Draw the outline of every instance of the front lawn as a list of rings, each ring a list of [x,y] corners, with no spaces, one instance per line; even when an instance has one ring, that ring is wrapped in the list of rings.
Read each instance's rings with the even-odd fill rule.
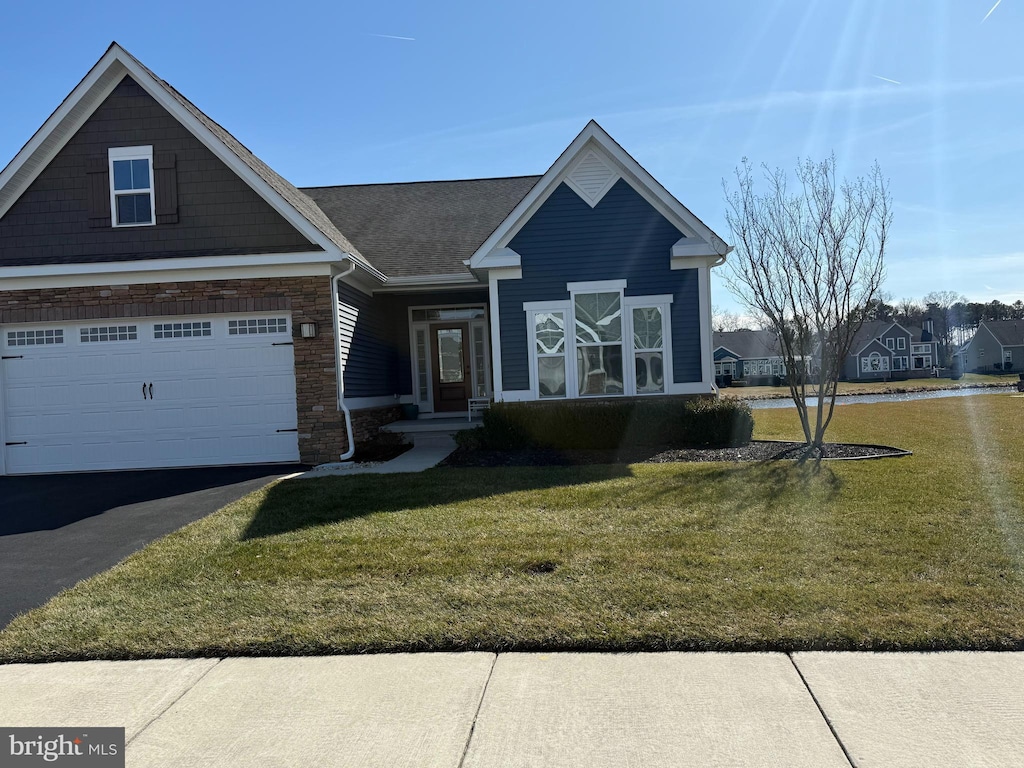
[[[0,636],[0,659],[8,661],[165,656],[261,655],[445,649],[1023,649],[1024,639],[1024,399],[1002,394],[890,404],[859,404],[839,407],[830,439],[892,444],[915,451],[913,457],[801,467],[791,463],[630,465],[496,469],[440,469],[409,476],[361,476],[278,483],[174,534],[13,622]],[[800,432],[793,411],[756,411],[757,438],[793,438]]]

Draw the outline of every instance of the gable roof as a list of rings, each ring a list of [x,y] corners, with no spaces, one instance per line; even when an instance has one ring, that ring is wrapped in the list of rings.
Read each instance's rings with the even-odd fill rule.
[[[771,330],[742,330],[729,332],[713,332],[713,349],[724,348],[743,359],[759,359],[780,357],[781,353],[776,342],[776,336]]]
[[[1024,320],[1005,320],[1003,321],[982,321],[982,325],[990,332],[1000,345],[1005,346],[1019,346],[1024,345]]]
[[[520,266],[518,256],[507,245],[561,183],[565,182],[593,207],[620,177],[624,179],[685,236],[672,249],[672,257],[715,257],[723,259],[731,249],[726,243],[664,188],[595,121],[591,120],[532,188],[473,254],[467,265],[472,269],[486,269],[492,267]]]
[[[535,185],[541,176],[302,188],[302,192],[357,243],[361,253],[375,266],[390,277],[470,275],[465,262],[488,236]]]
[[[378,273],[314,203],[268,166],[221,126],[210,118],[165,81],[157,76],[114,41],[89,72],[5,168],[0,173],[0,218],[4,215],[101,103],[127,75],[175,117],[282,215],[313,242],[327,249],[333,248],[351,257],[372,273]]]

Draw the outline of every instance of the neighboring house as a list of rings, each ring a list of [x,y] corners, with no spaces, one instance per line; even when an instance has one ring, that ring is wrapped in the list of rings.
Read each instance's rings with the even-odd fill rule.
[[[726,257],[729,247],[669,193],[592,121],[542,176],[297,189],[115,43],[0,174],[0,474],[245,463],[335,460],[388,421],[399,418],[401,403],[417,404],[422,415],[466,413],[470,397],[502,401],[709,394],[715,392],[708,273]]]
[[[933,338],[930,320],[925,320],[925,328],[907,326],[891,321],[874,321],[865,323],[855,337],[845,364],[842,378],[849,380],[889,378],[912,378],[929,376],[938,362],[937,341]]]
[[[728,332],[715,332],[713,336],[715,368],[716,377],[732,376],[735,380],[757,376],[784,376],[787,371],[775,333],[767,330],[740,330]]]
[[[1024,371],[1024,320],[1006,320],[1004,321],[982,321],[971,340],[956,353],[961,370],[970,372],[1017,371]]]

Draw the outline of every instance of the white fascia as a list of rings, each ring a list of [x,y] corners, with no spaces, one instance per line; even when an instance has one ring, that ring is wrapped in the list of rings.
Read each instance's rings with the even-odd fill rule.
[[[467,273],[397,277],[388,277],[384,285],[376,289],[375,293],[423,291],[454,289],[464,289],[478,287],[483,287],[487,284],[480,281],[473,274]]]
[[[488,274],[489,306],[488,317],[490,325],[491,345],[490,349],[491,357],[491,370],[493,381],[493,397],[496,402],[500,402],[506,399],[502,387],[501,346],[500,333],[500,309],[498,287],[499,281],[505,279],[522,279],[522,269],[513,267],[489,269]]]
[[[111,284],[120,285],[165,282],[330,275],[332,266],[346,259],[347,255],[339,256],[323,252],[287,253],[153,259],[139,261],[17,266],[0,268],[0,290],[25,290],[47,288],[67,288]]]

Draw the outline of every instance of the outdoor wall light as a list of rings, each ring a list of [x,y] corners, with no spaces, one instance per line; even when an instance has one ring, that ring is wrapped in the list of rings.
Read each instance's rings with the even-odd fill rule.
[[[316,338],[318,334],[317,324],[314,322],[300,323],[300,334],[302,338],[309,339]]]

